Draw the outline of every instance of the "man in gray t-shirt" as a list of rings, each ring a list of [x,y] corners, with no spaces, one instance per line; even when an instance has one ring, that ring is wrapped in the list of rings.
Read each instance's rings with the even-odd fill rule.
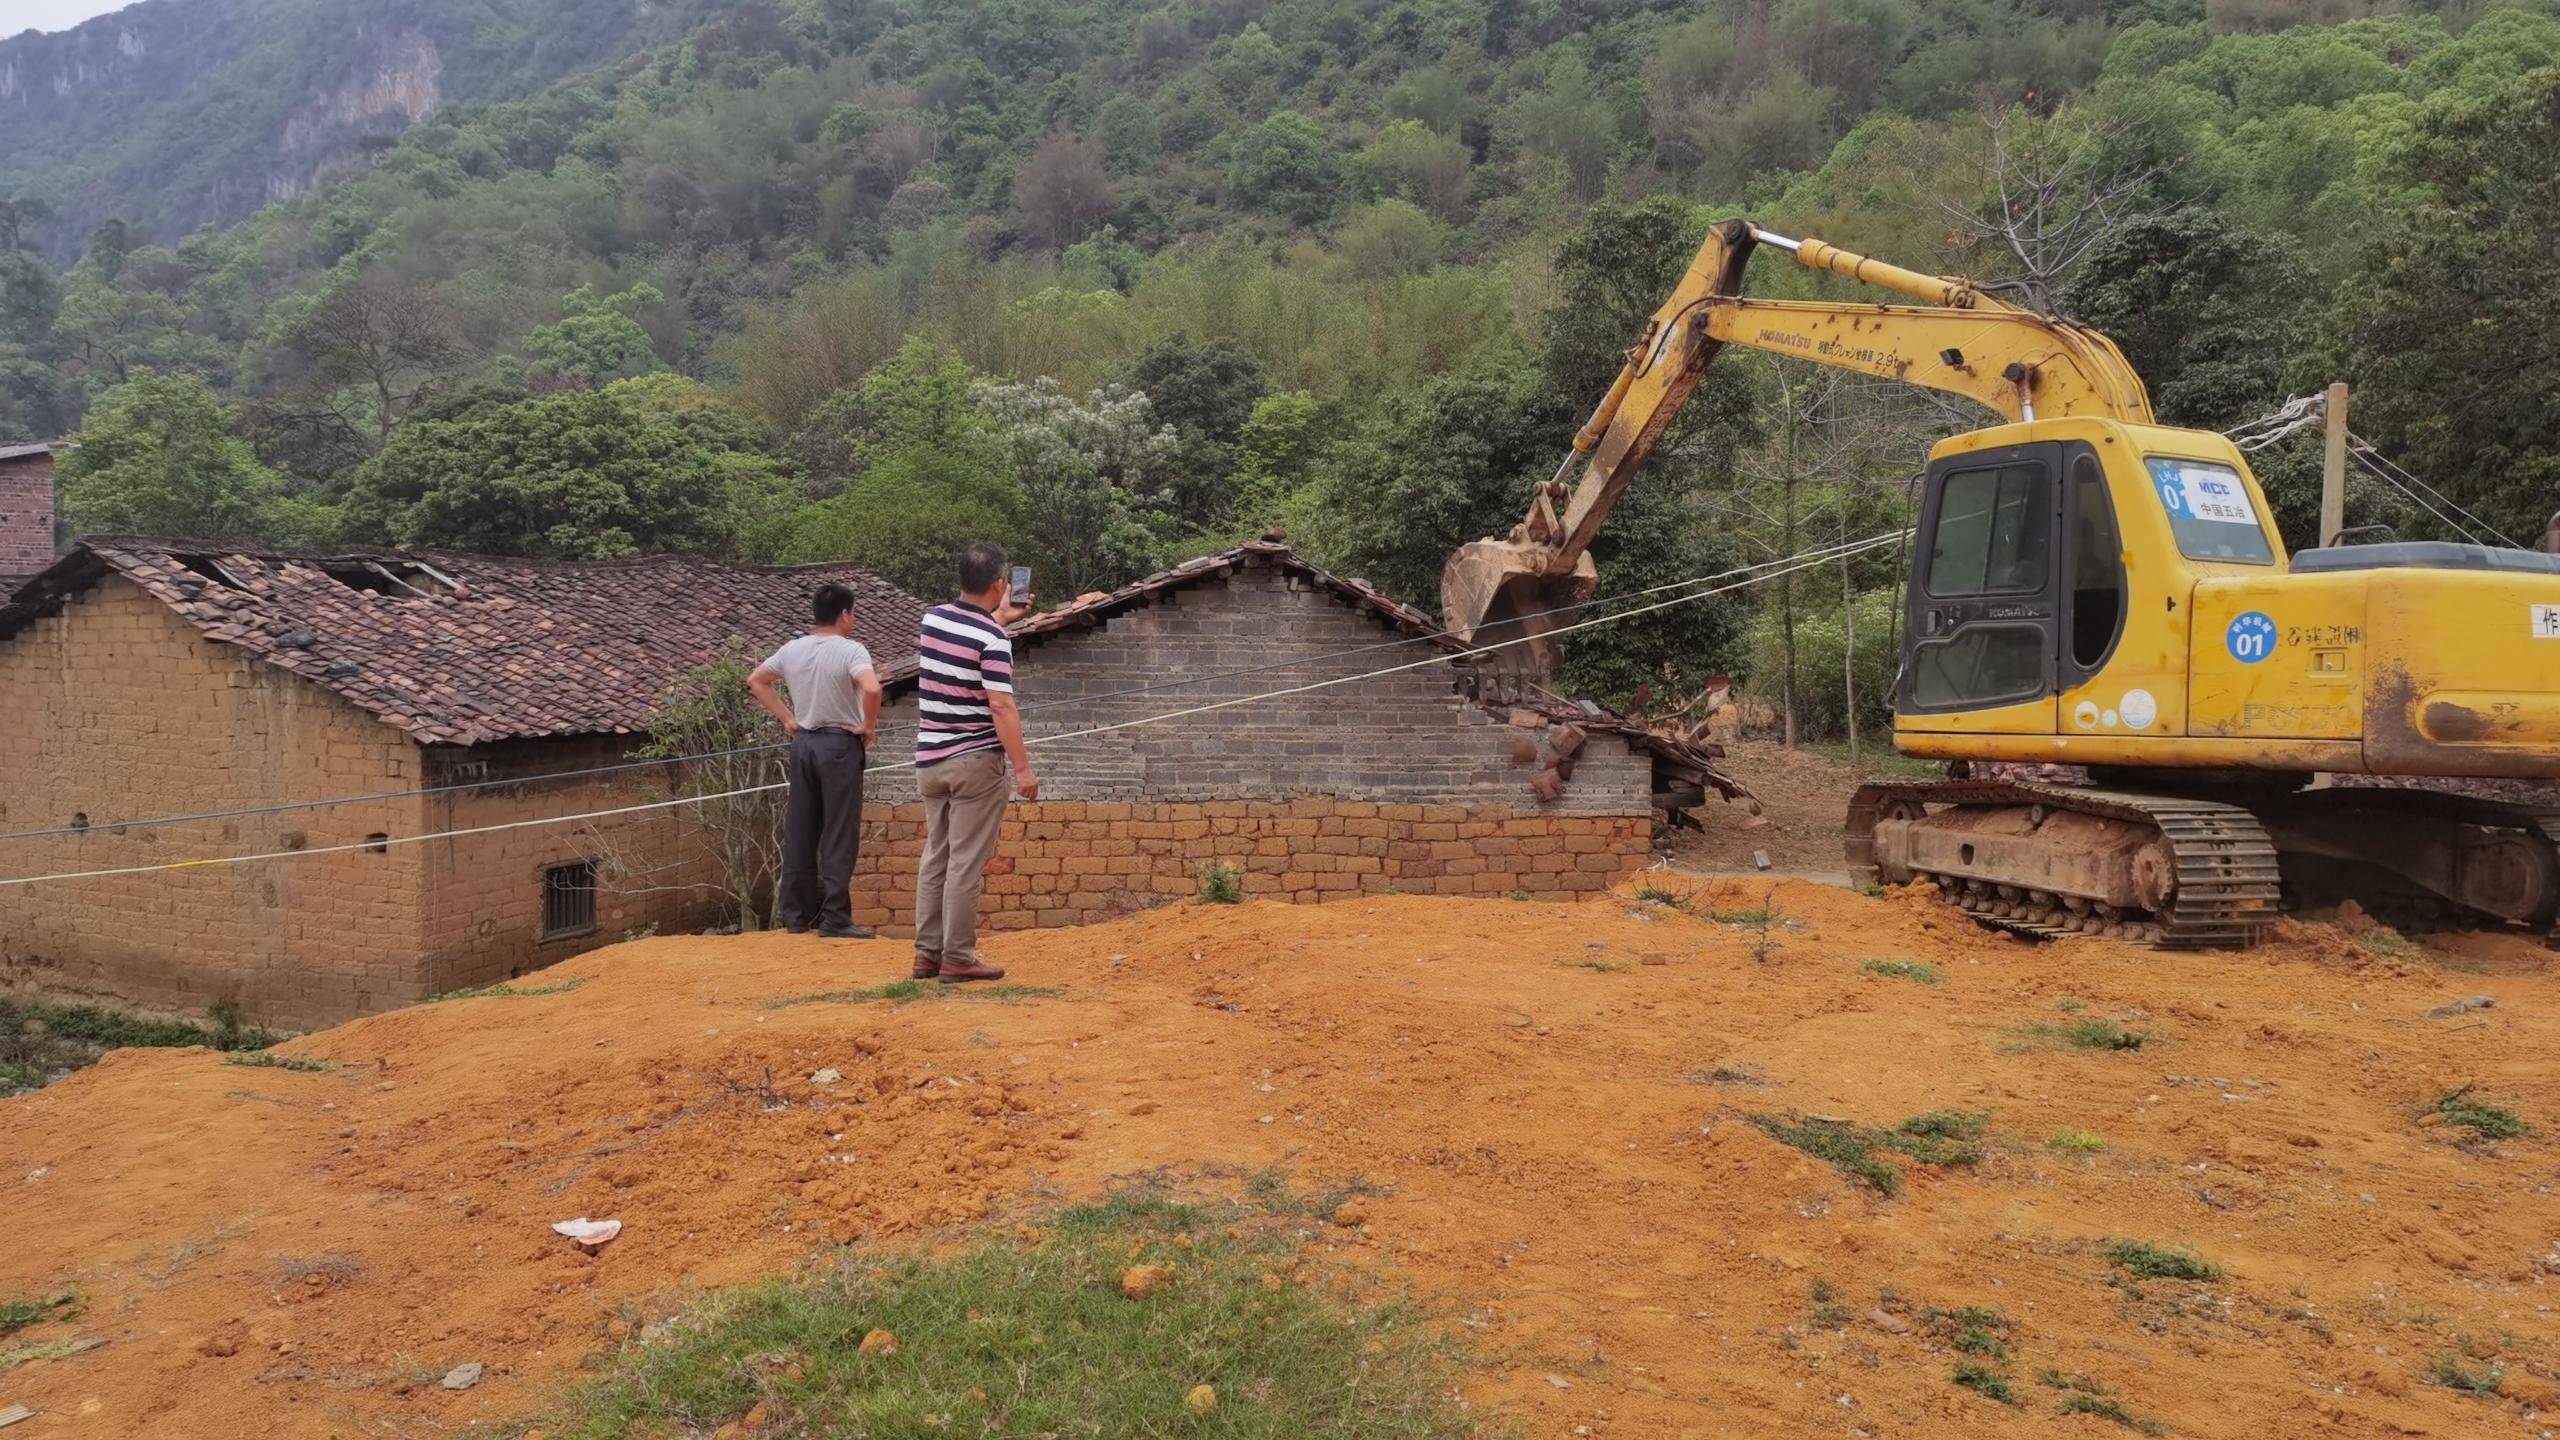
[[[820,586],[812,598],[813,630],[785,644],[751,673],[748,683],[759,704],[776,718],[788,738],[788,784],[778,901],[782,923],[794,935],[815,927],[826,938],[872,938],[873,931],[853,923],[848,885],[857,860],[864,774],[883,689],[866,648],[853,639],[853,595],[846,587],[832,583]],[[789,692],[788,705],[777,693],[777,684]]]

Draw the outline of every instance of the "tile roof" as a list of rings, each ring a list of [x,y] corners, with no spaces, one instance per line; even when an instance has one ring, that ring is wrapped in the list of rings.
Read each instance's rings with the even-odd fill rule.
[[[1388,626],[1413,635],[1433,635],[1445,649],[1462,649],[1454,639],[1434,634],[1441,629],[1429,614],[1393,599],[1363,579],[1338,577],[1301,557],[1284,540],[1268,537],[1191,560],[1110,591],[1082,598],[1075,603],[1027,616],[1010,628],[1015,638],[1037,641],[1053,634],[1089,628],[1167,593],[1230,574],[1257,562],[1277,566],[1372,616]]]
[[[1183,588],[1227,576],[1250,564],[1274,565],[1368,613],[1384,625],[1451,653],[1452,663],[1465,667],[1464,645],[1424,611],[1395,600],[1364,579],[1339,577],[1301,557],[1274,531],[1262,539],[1199,558],[1066,606],[1029,615],[1009,629],[1018,642],[1039,642],[1099,627],[1115,616]],[[1515,724],[1574,725],[1587,732],[1615,735],[1652,756],[1657,790],[1675,794],[1680,787],[1717,791],[1725,800],[1746,800],[1757,813],[1758,803],[1742,780],[1723,764],[1723,747],[1705,738],[1703,728],[1656,727],[1641,717],[1626,716],[1587,700],[1501,701],[1482,695],[1477,702],[1491,712],[1509,715]],[[901,688],[902,678],[884,668],[892,689]],[[1381,664],[1400,662],[1381,656]]]
[[[131,581],[205,635],[330,690],[423,743],[470,744],[510,738],[629,733],[645,728],[668,684],[736,636],[764,648],[806,630],[809,590],[830,579],[855,590],[858,634],[887,676],[910,670],[922,604],[867,571],[846,564],[759,568],[670,555],[608,563],[562,563],[368,547],[299,551],[155,538],[90,537],[0,602],[0,642],[64,606],[110,573]]]

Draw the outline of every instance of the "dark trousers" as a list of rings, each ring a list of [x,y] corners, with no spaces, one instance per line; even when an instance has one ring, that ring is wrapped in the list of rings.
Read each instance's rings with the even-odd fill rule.
[[[858,856],[867,747],[859,736],[838,730],[802,730],[790,742],[786,767],[788,794],[785,811],[779,899],[780,916],[786,929],[845,929],[852,925],[849,884]]]

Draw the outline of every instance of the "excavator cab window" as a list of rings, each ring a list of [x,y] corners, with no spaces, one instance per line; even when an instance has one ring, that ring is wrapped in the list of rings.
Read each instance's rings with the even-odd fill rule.
[[[2061,586],[2057,571],[2060,509],[2055,481],[2060,446],[2039,444],[1958,457],[1933,467],[1927,483],[1917,575],[1910,602],[1910,647],[1899,706],[1911,712],[1943,712],[2024,702],[2052,692]]]
[[[2120,637],[2127,608],[2127,585],[2122,546],[2103,471],[2095,454],[2075,445],[2069,464],[2070,484],[2067,519],[2070,547],[2067,561],[2070,604],[2066,686],[2084,681],[2103,666]]]

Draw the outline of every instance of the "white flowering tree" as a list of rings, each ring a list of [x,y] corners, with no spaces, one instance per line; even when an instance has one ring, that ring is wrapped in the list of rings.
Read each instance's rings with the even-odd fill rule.
[[[1164,503],[1172,477],[1166,465],[1178,442],[1174,428],[1158,424],[1146,395],[1117,386],[1098,389],[1078,400],[1051,379],[1044,377],[1025,383],[981,382],[973,392],[978,402],[995,420],[1024,499],[1026,526],[1050,574],[1044,586],[1054,601],[1129,579],[1159,566],[1173,526]]]

